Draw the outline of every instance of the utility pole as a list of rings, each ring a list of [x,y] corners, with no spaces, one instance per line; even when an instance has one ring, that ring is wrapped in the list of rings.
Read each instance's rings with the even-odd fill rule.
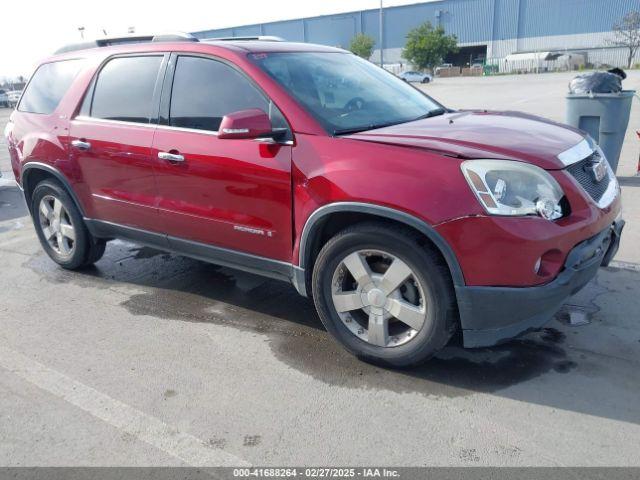
[[[379,44],[380,52],[380,65],[383,69],[384,65],[384,61],[383,54],[384,48],[383,17],[383,0],[380,0],[379,17],[379,40],[380,46]]]

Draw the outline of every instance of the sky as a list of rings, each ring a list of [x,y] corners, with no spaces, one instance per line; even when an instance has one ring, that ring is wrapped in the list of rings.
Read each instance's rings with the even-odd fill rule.
[[[21,0],[10,9],[16,16],[10,21],[2,22],[0,29],[0,77],[29,76],[39,60],[48,56],[61,46],[70,43],[81,41],[79,27],[85,27],[85,39],[98,38],[104,29],[111,35],[125,34],[129,27],[135,27],[137,33],[176,31],[194,31],[289,19],[379,7],[379,0],[235,0],[231,1],[209,0],[182,0],[178,1],[156,0]],[[384,6],[391,6],[416,3],[421,0],[384,0]]]

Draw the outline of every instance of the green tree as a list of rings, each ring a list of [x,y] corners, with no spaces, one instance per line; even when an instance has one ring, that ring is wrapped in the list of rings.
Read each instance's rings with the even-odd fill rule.
[[[365,59],[369,59],[371,57],[375,43],[375,40],[371,37],[363,33],[359,33],[351,39],[349,50],[353,53]]]
[[[402,56],[419,69],[423,69],[427,68],[432,69],[442,63],[444,58],[450,53],[458,52],[456,35],[446,35],[443,26],[434,27],[428,21],[408,32],[407,42],[403,51]]]

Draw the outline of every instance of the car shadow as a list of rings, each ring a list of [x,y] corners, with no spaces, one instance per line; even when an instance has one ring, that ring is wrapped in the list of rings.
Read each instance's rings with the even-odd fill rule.
[[[615,364],[609,367],[595,354],[572,348],[567,337],[576,332],[554,320],[548,327],[496,347],[470,350],[462,349],[458,336],[438,355],[422,366],[408,369],[388,369],[362,362],[342,349],[323,328],[311,300],[300,296],[289,284],[115,240],[110,243],[105,256],[97,265],[80,272],[70,272],[60,269],[43,254],[35,255],[26,265],[53,282],[70,282],[85,287],[110,288],[115,283],[129,283],[141,287],[142,293],[133,294],[120,305],[132,314],[189,322],[213,323],[265,335],[275,356],[287,365],[330,385],[359,389],[385,390],[439,397],[458,397],[484,393],[640,424],[640,405],[627,399],[637,398],[640,388],[639,369],[626,367],[621,373]]]

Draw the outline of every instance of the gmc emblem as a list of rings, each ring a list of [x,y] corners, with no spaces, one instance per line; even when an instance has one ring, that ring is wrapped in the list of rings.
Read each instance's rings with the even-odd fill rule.
[[[605,161],[602,157],[600,160],[595,163],[592,163],[588,168],[590,169],[594,179],[597,183],[603,180],[607,174],[607,169]]]

